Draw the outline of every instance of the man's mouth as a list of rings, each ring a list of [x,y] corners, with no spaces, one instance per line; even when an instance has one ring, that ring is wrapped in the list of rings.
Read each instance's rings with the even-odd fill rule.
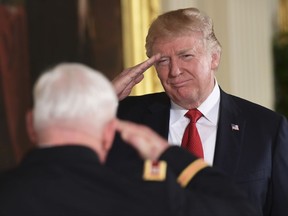
[[[172,87],[179,88],[187,85],[188,81],[189,80],[182,80],[184,81],[171,82],[169,83]]]

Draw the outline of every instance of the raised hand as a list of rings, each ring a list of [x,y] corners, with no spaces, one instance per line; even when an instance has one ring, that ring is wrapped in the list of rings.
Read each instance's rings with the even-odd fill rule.
[[[157,54],[143,62],[135,66],[125,69],[117,76],[112,80],[112,83],[114,87],[119,100],[121,100],[127,97],[131,92],[133,87],[141,81],[144,77],[143,73],[149,68],[157,61],[159,60],[161,56],[160,54]]]
[[[143,159],[146,159],[157,160],[160,156],[169,146],[168,142],[155,132],[153,130],[146,126],[126,121],[118,120],[116,124],[116,129],[120,134],[123,140],[136,149],[136,150]]]

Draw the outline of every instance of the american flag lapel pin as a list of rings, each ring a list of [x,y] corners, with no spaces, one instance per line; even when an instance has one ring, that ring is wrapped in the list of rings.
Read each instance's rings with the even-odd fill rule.
[[[239,125],[235,124],[231,124],[231,126],[232,130],[239,131]]]

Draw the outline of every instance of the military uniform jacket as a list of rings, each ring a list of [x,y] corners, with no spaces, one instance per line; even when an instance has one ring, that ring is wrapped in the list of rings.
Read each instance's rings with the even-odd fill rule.
[[[230,215],[257,215],[252,207],[245,200],[243,195],[220,173],[206,166],[199,167],[203,163],[180,148],[174,147],[170,148],[160,157],[168,162],[168,167],[165,179],[161,180],[143,180],[127,177],[111,170],[100,163],[96,154],[86,147],[68,145],[63,147],[56,147],[37,149],[31,151],[17,168],[1,174],[0,179],[0,215],[67,215],[71,216],[76,215],[186,215]],[[177,180],[184,170],[188,179]],[[219,186],[225,186],[219,196]],[[176,162],[180,156],[183,160]],[[195,161],[197,166],[194,166]]]

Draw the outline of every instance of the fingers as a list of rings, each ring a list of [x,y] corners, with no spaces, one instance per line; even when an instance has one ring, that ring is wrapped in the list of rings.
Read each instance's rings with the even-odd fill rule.
[[[139,136],[140,137],[144,135],[145,137],[145,132],[143,132],[143,130],[142,125],[137,125],[134,123],[126,121],[117,120],[116,126],[116,130],[120,133],[123,140],[133,145],[137,145],[137,143],[133,142],[135,138],[135,137]]]
[[[148,69],[155,63],[159,60],[161,56],[160,54],[157,54],[155,55],[143,62],[137,65],[132,68],[133,74],[133,75],[131,76],[136,77],[141,74],[142,74]]]
[[[116,130],[120,133],[123,140],[136,149],[141,157],[145,159],[157,160],[160,156],[169,146],[166,140],[161,137],[155,132],[149,128],[143,125],[137,124],[131,122],[118,120],[116,124]]]
[[[132,88],[144,78],[144,77],[143,73],[149,68],[156,62],[160,59],[161,56],[162,55],[158,54],[153,56],[145,61],[133,67],[129,68],[128,68],[123,71],[116,77],[112,80],[112,83],[116,91],[119,100],[121,100],[128,96],[131,92]]]

